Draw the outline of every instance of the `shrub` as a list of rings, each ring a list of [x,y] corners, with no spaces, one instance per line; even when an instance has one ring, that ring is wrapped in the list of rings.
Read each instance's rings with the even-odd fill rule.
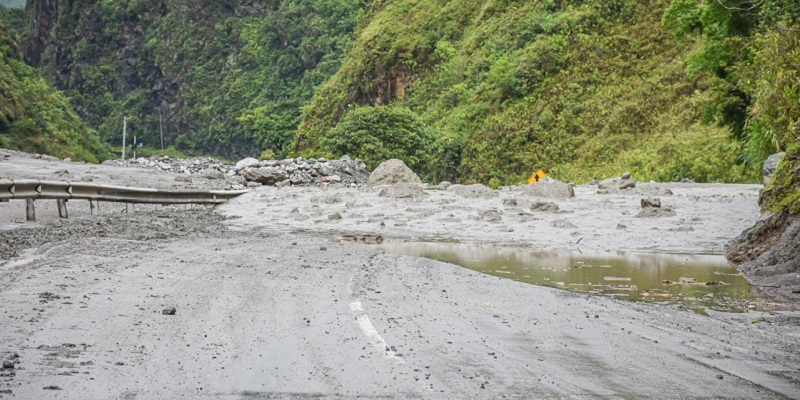
[[[348,155],[361,158],[371,170],[385,160],[395,158],[403,160],[409,167],[419,173],[429,173],[428,152],[433,142],[434,136],[431,129],[411,110],[398,106],[364,106],[351,109],[334,128],[328,131],[321,141],[321,149],[334,155]]]

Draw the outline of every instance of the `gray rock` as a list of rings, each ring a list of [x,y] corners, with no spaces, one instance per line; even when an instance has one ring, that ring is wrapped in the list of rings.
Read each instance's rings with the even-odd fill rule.
[[[518,203],[516,199],[504,199],[503,201],[503,205],[509,207],[513,207],[518,205]]]
[[[7,369],[14,369],[14,364],[13,362],[9,360],[5,360],[2,364],[2,368]]]
[[[636,181],[631,178],[626,179],[606,179],[599,182],[597,186],[598,188],[597,193],[600,194],[618,193],[625,190],[631,189],[636,187]]]
[[[308,184],[312,182],[312,180],[311,176],[304,172],[296,172],[289,177],[289,182],[293,185],[303,185]]]
[[[566,219],[558,219],[560,220],[555,220],[550,223],[551,226],[556,228],[573,229],[574,229],[578,227]]]
[[[440,190],[447,190],[451,185],[452,187],[452,183],[447,181],[441,181],[437,187]]]
[[[286,180],[287,178],[286,172],[274,167],[261,167],[259,168],[246,168],[239,172],[243,176],[249,181],[259,182],[265,185],[274,185],[279,182]]]
[[[641,208],[660,208],[661,206],[661,200],[658,198],[642,198],[640,201]]]
[[[258,160],[254,158],[250,157],[247,157],[237,162],[234,168],[237,171],[244,170],[242,169],[249,168],[255,168],[259,166],[260,164]]]
[[[479,213],[479,215],[482,220],[491,222],[501,220],[501,213],[495,210],[487,210]]]
[[[393,185],[381,188],[379,195],[380,197],[397,198],[417,198],[423,196],[425,194],[422,188],[419,184],[409,183],[400,183]]]
[[[778,165],[785,155],[785,151],[771,155],[765,161],[763,165],[763,182],[765,185],[769,183]]]
[[[787,212],[779,213],[773,213],[765,212],[759,219],[752,228],[746,230],[729,245],[726,256],[731,262],[741,263],[740,268],[749,281],[761,287],[763,291],[778,298],[783,298],[794,302],[795,307],[800,306],[800,249],[797,242],[800,237],[800,216],[793,216]]]
[[[531,211],[544,212],[556,212],[560,210],[559,206],[552,202],[541,202],[537,201],[532,203],[530,209]]]
[[[636,181],[632,179],[628,178],[629,179],[622,179],[619,183],[619,189],[622,190],[632,189],[632,188],[636,187]]]
[[[165,315],[175,315],[176,313],[176,308],[174,307],[170,307],[162,310],[162,314]]]
[[[243,176],[238,175],[236,176],[231,177],[227,180],[232,184],[243,185],[247,185],[247,179]],[[191,177],[185,177],[190,181],[191,181]]]
[[[291,184],[288,180],[284,180],[284,181],[277,182],[275,185],[276,187],[281,188],[286,187],[291,185]]]
[[[655,208],[650,207],[643,209],[637,214],[633,217],[640,218],[656,218],[671,217],[677,215],[673,208],[669,207]]]
[[[447,191],[455,193],[463,197],[470,198],[487,198],[498,197],[499,193],[481,184],[463,185],[455,184],[448,187]]]
[[[225,179],[225,177],[223,173],[218,171],[218,170],[210,168],[207,168],[200,171],[199,174],[204,177],[208,179],[221,179],[219,180]]]
[[[542,181],[522,186],[522,191],[526,194],[535,197],[544,198],[567,199],[574,197],[574,190],[571,185],[557,180],[547,178]]]
[[[328,220],[334,221],[336,220],[340,220],[342,219],[342,215],[339,213],[334,213],[329,215],[328,216]]]
[[[420,184],[421,180],[402,160],[392,159],[382,163],[373,171],[368,180],[368,186],[373,187],[383,185],[392,185],[398,183],[413,183]]]
[[[631,173],[629,172],[625,172],[621,175],[621,179],[626,180],[631,179]]]

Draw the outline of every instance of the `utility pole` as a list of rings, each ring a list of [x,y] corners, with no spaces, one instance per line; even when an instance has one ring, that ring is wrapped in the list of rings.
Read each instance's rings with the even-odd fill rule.
[[[133,158],[135,161],[136,157],[136,148],[138,147],[138,143],[136,133],[134,133],[134,139],[133,154]]]
[[[164,150],[164,142],[163,129],[162,114],[162,110],[160,106],[159,109],[159,121],[160,131],[161,145],[162,153]]]
[[[124,119],[123,132],[122,151],[122,161],[125,161],[126,143],[126,138],[127,122],[127,118],[125,115]]]

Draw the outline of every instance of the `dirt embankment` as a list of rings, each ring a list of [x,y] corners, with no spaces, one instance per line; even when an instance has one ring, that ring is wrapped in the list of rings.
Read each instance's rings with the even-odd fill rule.
[[[763,293],[769,296],[773,296],[800,304],[800,217],[791,215],[787,212],[780,213],[765,213],[756,223],[753,227],[746,230],[732,242],[727,254],[729,260],[740,265],[740,269],[751,282],[759,287]]]
[[[759,286],[764,294],[784,300],[789,300],[800,306],[800,203],[800,173],[800,143],[792,146],[788,152],[773,155],[764,164],[764,181],[768,184],[761,192],[759,198],[762,214],[755,224],[733,240],[727,250],[727,256],[730,261],[738,264],[748,280]]]

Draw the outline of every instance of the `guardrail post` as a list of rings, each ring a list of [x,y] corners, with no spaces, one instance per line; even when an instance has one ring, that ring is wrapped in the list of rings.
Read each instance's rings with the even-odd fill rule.
[[[89,200],[90,210],[90,215],[95,215],[96,210],[95,201],[93,200]]]
[[[61,218],[67,219],[68,218],[68,214],[66,204],[66,200],[62,199],[57,199],[57,204],[59,216]]]
[[[30,222],[35,222],[36,219],[35,214],[34,200],[32,199],[26,199],[26,220]]]
[[[135,204],[127,203],[126,204],[126,214],[131,214],[135,213]]]

